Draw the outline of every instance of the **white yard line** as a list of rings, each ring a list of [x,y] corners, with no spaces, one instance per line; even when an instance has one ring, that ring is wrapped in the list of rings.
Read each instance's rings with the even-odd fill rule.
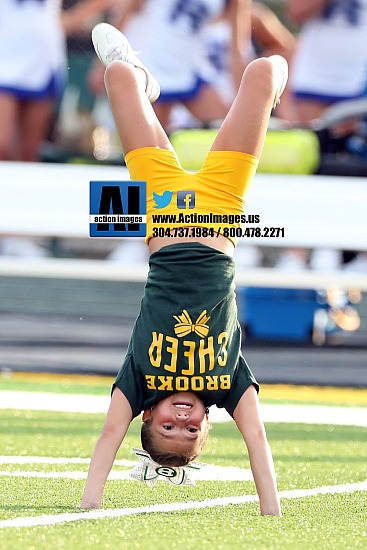
[[[106,413],[111,399],[107,396],[79,395],[71,394],[55,394],[40,392],[30,392],[0,391],[0,409],[43,410],[61,412],[88,413]],[[265,422],[284,422],[341,425],[351,425],[363,427],[367,427],[367,407],[347,407],[303,405],[279,405],[261,404],[262,417]],[[222,422],[232,420],[225,410],[211,407],[210,412],[210,421],[215,422]]]
[[[202,463],[204,464],[201,469],[195,471],[191,474],[195,480],[200,480],[211,481],[215,480],[226,481],[248,481],[253,479],[251,470],[232,466],[225,467]],[[10,456],[0,456],[0,464],[13,464],[17,465],[32,464],[56,465],[69,464],[89,464],[90,459],[84,458],[65,458],[61,457],[57,458],[51,457],[32,456],[28,457]],[[44,472],[39,470],[35,471],[29,471],[22,470],[12,471],[0,470],[0,477],[27,477],[50,478],[81,479],[86,479],[87,471],[65,471],[61,472],[55,471]],[[112,470],[107,478],[110,480],[132,480],[129,476],[130,470],[120,471],[116,470]],[[114,460],[114,466],[124,466],[130,468],[136,466],[137,460],[122,460]]]
[[[257,495],[246,495],[239,497],[228,497],[196,501],[178,502],[133,508],[112,509],[100,510],[92,510],[75,513],[67,513],[55,515],[46,515],[30,517],[23,517],[7,520],[0,521],[0,528],[14,528],[50,525],[86,520],[97,520],[107,518],[123,517],[140,514],[163,513],[169,513],[177,511],[184,511],[195,509],[213,508],[218,506],[239,505],[259,500]],[[280,492],[280,499],[304,498],[321,494],[351,493],[367,490],[367,480],[360,483],[320,487],[312,489],[297,490]]]
[[[253,479],[251,470],[233,467],[221,467],[208,464],[206,467],[192,475],[196,480],[207,481],[249,481]],[[27,471],[0,471],[0,477],[54,478],[73,479],[86,479],[87,475],[87,472],[77,471],[57,472]],[[114,470],[109,473],[108,480],[133,480],[129,475],[129,471],[118,471]],[[134,466],[137,464],[135,461]]]
[[[91,458],[85,458],[53,457],[31,456],[11,456],[5,455],[0,457],[0,464],[89,464]],[[119,466],[132,467],[136,465],[136,460],[130,460],[120,459],[114,461],[114,465]]]
[[[0,408],[5,409],[36,410],[42,410],[60,412],[91,413],[106,413],[108,409],[110,401],[110,397],[106,396],[66,394],[39,392],[0,391]]]

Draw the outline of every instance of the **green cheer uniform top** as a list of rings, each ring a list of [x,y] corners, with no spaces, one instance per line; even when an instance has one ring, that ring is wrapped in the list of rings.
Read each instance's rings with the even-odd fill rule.
[[[201,398],[205,406],[217,405],[224,408],[232,415],[241,396],[252,383],[258,391],[259,387],[241,352],[241,330],[238,322],[234,280],[235,263],[233,258],[215,249],[196,242],[185,242],[164,247],[150,256],[150,268],[139,314],[135,323],[124,362],[116,378],[113,388],[118,387],[129,401],[134,417],[170,394],[185,391],[193,391]]]

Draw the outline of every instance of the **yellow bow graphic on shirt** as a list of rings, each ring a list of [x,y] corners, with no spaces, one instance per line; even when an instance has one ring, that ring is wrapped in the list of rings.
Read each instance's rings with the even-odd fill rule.
[[[193,323],[189,314],[186,310],[183,310],[182,314],[178,316],[173,316],[177,322],[174,327],[175,334],[179,337],[183,337],[193,332],[194,332],[202,338],[208,335],[209,330],[209,326],[205,323],[211,318],[206,315],[206,309],[200,314],[195,323]]]

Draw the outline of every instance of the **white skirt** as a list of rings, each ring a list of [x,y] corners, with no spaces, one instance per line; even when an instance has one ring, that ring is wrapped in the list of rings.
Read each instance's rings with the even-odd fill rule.
[[[306,94],[322,97],[327,97],[345,99],[351,99],[365,95],[367,90],[367,1],[363,0],[364,8],[358,25],[351,25],[342,20],[332,21],[317,19],[305,24],[300,35],[297,50],[293,61],[290,82],[292,89],[297,95]]]
[[[45,95],[55,95],[62,90],[66,80],[66,52],[65,41],[59,18],[59,0],[21,0],[1,0],[0,5],[0,91],[4,90],[23,97],[41,97]]]

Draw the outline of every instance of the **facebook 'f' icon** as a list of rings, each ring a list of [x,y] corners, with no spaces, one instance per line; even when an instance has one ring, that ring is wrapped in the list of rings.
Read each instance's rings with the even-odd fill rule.
[[[186,190],[184,191],[178,191],[177,194],[177,208],[182,209],[191,209],[195,208],[195,192],[193,191]]]

